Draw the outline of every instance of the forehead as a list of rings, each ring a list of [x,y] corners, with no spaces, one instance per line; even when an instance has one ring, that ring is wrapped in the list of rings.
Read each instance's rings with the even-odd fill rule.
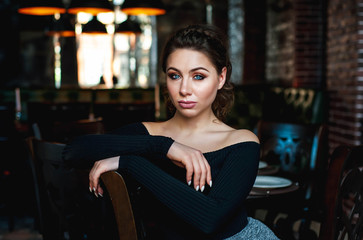
[[[214,69],[213,63],[212,63],[207,55],[201,51],[196,50],[192,49],[176,49],[176,50],[172,52],[169,56],[167,60],[167,66],[169,67],[173,66],[171,67],[185,66],[183,67],[189,66],[194,67],[198,65],[203,66],[213,67]]]

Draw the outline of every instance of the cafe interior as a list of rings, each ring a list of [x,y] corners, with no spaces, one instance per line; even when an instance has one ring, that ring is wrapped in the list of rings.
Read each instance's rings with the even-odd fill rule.
[[[99,134],[111,131],[128,123],[143,121],[162,121],[171,117],[163,96],[165,80],[159,61],[161,50],[169,35],[179,28],[196,23],[216,25],[227,34],[230,47],[229,52],[233,67],[231,78],[235,89],[234,105],[226,120],[230,126],[252,130],[260,138],[261,156],[256,181],[245,203],[249,215],[262,221],[281,239],[363,239],[363,34],[363,0],[98,0],[2,0],[0,4],[0,24],[3,33],[0,42],[0,147],[1,151],[0,172],[0,214],[1,218],[0,239],[91,239],[92,234],[108,230],[115,234],[108,239],[148,239],[131,207],[130,213],[133,236],[120,234],[127,231],[121,217],[127,214],[114,207],[121,191],[113,193],[115,182],[123,183],[116,175],[102,177],[109,193],[102,201],[88,196],[88,207],[94,204],[111,209],[109,218],[88,216],[91,220],[81,226],[79,215],[85,216],[87,211],[70,203],[81,190],[69,189],[71,178],[77,178],[77,184],[82,185],[83,173],[61,167],[61,150],[67,142],[82,134]],[[20,224],[24,218],[28,221],[25,231]]]

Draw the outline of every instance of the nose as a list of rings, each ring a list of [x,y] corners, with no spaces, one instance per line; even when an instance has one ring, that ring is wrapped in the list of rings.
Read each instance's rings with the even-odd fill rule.
[[[183,79],[181,82],[180,90],[180,94],[183,96],[190,95],[192,93],[191,84],[190,80],[188,79]]]

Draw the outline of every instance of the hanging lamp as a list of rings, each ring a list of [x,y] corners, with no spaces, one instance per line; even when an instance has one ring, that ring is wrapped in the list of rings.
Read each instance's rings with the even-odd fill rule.
[[[166,13],[165,7],[162,1],[160,0],[125,0],[121,7],[121,11],[128,15],[162,15]]]
[[[94,16],[89,22],[83,25],[82,29],[82,33],[89,34],[107,34],[107,32],[106,28],[104,24],[98,20],[96,16]]]
[[[42,0],[21,0],[19,6],[18,13],[30,15],[38,15],[42,16],[47,15],[53,15],[58,13],[61,14],[66,12],[66,8],[65,8],[63,3],[62,0],[46,0],[48,1]]]
[[[141,34],[142,31],[141,30],[140,24],[136,21],[130,19],[130,18],[126,18],[128,19],[118,25],[115,31],[115,33],[130,34]]]
[[[75,28],[73,24],[72,24],[68,15],[64,14],[62,14],[59,19],[53,19],[52,23],[51,23],[48,32],[47,30],[47,35],[49,36],[53,36],[57,35],[63,37],[74,37],[75,35]]]
[[[113,6],[110,1],[106,0],[72,0],[68,9],[69,14],[76,14],[80,12],[88,13],[94,15],[92,16],[96,16],[98,13],[113,12],[114,10]]]

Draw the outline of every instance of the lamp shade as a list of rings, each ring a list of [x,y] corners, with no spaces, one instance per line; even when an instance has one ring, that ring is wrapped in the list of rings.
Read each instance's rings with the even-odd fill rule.
[[[75,36],[75,28],[73,24],[72,24],[68,15],[63,14],[58,20],[54,19],[53,20],[49,27],[49,29],[47,33],[47,35],[52,36],[57,35],[63,37],[71,37]]]
[[[160,0],[125,0],[121,7],[121,11],[128,15],[142,15],[140,14],[149,15],[162,15],[166,13],[165,7],[162,1]]]
[[[62,1],[63,0],[46,0],[48,1],[42,0],[21,0],[20,3],[19,7],[18,12],[22,14],[35,15],[53,15],[58,13],[61,14],[66,12],[66,10]]]
[[[120,24],[118,26],[115,31],[115,33],[130,34],[139,34],[142,32],[141,29],[140,24],[137,22],[129,18]]]
[[[113,5],[107,0],[72,0],[68,9],[69,14],[76,14],[80,12],[88,13],[94,15],[94,16],[98,14],[99,13],[110,12],[114,11]]]
[[[91,34],[107,34],[107,31],[105,25],[101,22],[96,19],[98,18],[94,16],[89,22],[84,25],[83,25],[82,29],[82,33]]]

